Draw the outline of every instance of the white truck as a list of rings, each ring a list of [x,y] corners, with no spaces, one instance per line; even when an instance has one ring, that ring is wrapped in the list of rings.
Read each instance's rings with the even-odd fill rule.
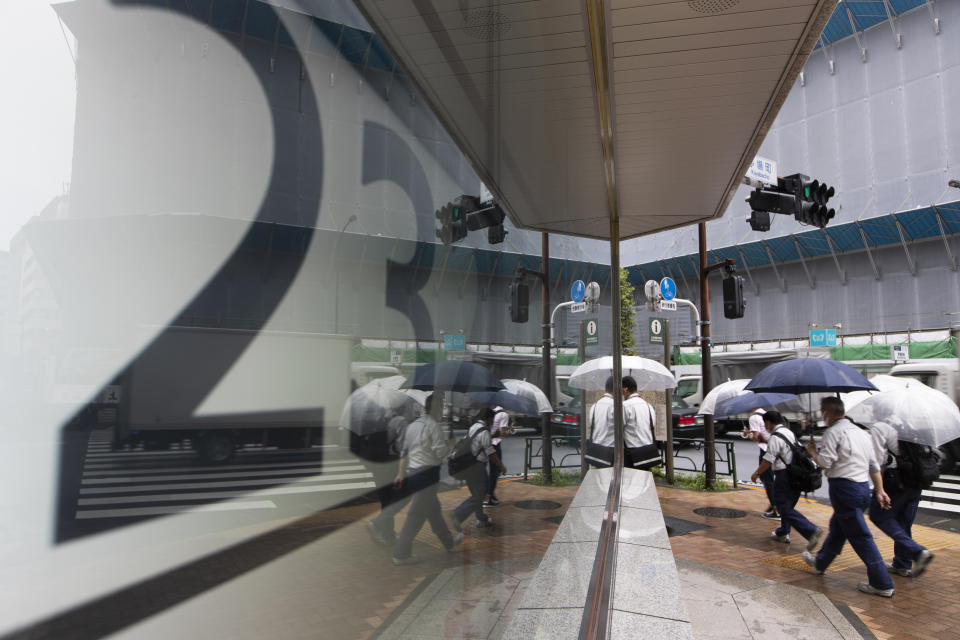
[[[148,366],[134,363],[113,382],[118,391],[117,420],[114,430],[114,447],[121,450],[142,445],[146,449],[165,449],[188,442],[206,461],[222,462],[230,458],[238,447],[247,444],[293,448],[309,447],[316,443],[336,442],[336,430],[343,406],[351,390],[351,359],[353,339],[346,336],[292,332],[176,327],[168,330],[174,347],[166,353],[153,353]],[[203,370],[210,364],[233,358],[239,350],[240,354],[207,391],[198,405],[181,391],[198,379],[203,380],[220,375]],[[184,362],[183,353],[191,354]]]
[[[914,378],[932,388],[939,390],[951,398],[955,403],[960,404],[960,360],[953,358],[932,358],[896,365],[890,369],[890,375],[898,377],[905,377]],[[943,455],[941,462],[941,469],[945,472],[951,472],[960,460],[960,439],[956,439],[939,447]]]

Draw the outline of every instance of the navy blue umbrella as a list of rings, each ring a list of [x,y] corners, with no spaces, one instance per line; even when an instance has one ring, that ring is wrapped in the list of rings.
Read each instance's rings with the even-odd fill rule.
[[[505,388],[501,380],[489,370],[482,366],[468,361],[450,360],[419,366],[407,380],[400,387],[424,390],[465,392],[478,391],[497,391]]]
[[[820,392],[846,392],[858,390],[878,390],[875,386],[853,368],[841,362],[818,358],[798,358],[772,364],[766,367],[751,380],[745,388],[755,392],[785,393],[798,394]]]
[[[769,407],[782,403],[797,399],[797,395],[786,393],[745,393],[718,404],[715,408],[714,413],[715,418],[731,416],[747,413],[755,409]]]
[[[467,395],[474,406],[500,406],[507,410],[530,416],[534,416],[538,415],[536,403],[529,399],[521,397],[505,390],[493,392],[492,391],[476,392],[472,392]]]

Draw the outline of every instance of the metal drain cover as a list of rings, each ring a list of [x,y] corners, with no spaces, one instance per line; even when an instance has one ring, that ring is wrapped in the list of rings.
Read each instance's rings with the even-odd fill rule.
[[[560,508],[561,504],[553,501],[543,500],[526,500],[514,503],[514,506],[522,509],[537,510],[550,510]]]
[[[708,517],[725,518],[741,518],[747,515],[745,511],[727,508],[707,507],[702,507],[692,510],[696,514]]]

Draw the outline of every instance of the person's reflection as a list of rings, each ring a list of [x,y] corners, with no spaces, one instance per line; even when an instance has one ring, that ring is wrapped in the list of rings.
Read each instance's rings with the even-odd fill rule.
[[[350,433],[350,450],[362,461],[374,478],[378,500],[382,511],[365,526],[373,541],[390,547],[396,543],[394,524],[395,516],[405,505],[410,496],[403,489],[395,486],[396,462],[398,458],[404,430],[409,422],[419,413],[419,406],[402,392],[387,388],[375,381],[356,390],[350,397],[347,410]]]
[[[433,394],[427,398],[425,405],[427,412],[408,425],[404,433],[398,470],[395,480],[396,487],[405,489],[407,495],[412,495],[412,502],[404,525],[394,548],[392,561],[395,566],[418,563],[420,559],[411,553],[413,540],[422,527],[425,521],[429,521],[433,531],[448,551],[453,551],[464,539],[462,532],[452,535],[446,524],[437,495],[440,478],[440,466],[452,447],[452,441],[445,438],[443,431],[437,420],[442,410],[442,401],[433,402],[437,394]]]

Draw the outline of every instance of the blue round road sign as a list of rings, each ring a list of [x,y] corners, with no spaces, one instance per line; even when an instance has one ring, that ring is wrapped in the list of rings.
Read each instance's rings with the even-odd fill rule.
[[[582,280],[577,280],[571,285],[570,295],[573,302],[578,303],[582,302],[585,296],[586,286]]]
[[[669,277],[664,277],[660,282],[660,289],[663,299],[668,300],[672,300],[675,298],[677,291],[676,285],[673,279]]]

